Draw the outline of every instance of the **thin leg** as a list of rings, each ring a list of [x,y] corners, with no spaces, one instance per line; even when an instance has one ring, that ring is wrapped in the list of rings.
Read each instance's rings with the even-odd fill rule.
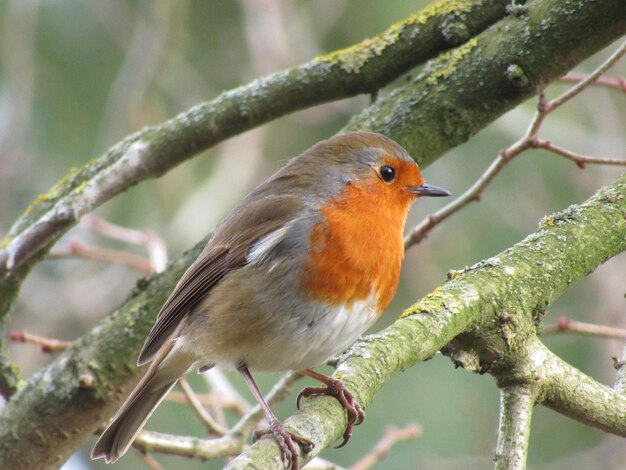
[[[347,412],[347,416],[348,424],[343,435],[343,442],[337,448],[343,447],[350,440],[354,426],[362,423],[365,418],[365,412],[355,398],[340,380],[321,374],[310,369],[306,369],[299,372],[322,383],[326,386],[324,387],[307,387],[302,390],[297,398],[297,406],[300,410],[300,401],[302,397],[307,397],[325,395],[329,395],[335,397],[341,404]]]
[[[275,416],[257,386],[246,365],[238,366],[238,370],[244,378],[252,393],[263,410],[268,420],[270,428],[269,431],[261,432],[255,432],[253,436],[254,441],[258,440],[264,434],[271,433],[282,451],[285,459],[285,466],[294,470],[299,470],[299,450],[296,446],[297,442],[305,447],[305,452],[309,452],[315,445],[309,440],[286,430],[282,424]]]

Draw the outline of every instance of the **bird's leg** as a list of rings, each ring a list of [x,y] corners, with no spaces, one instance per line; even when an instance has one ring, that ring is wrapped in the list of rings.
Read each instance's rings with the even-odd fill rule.
[[[352,434],[354,425],[361,424],[365,418],[365,413],[363,409],[352,394],[340,380],[319,373],[309,369],[299,371],[299,372],[324,384],[326,387],[307,387],[302,390],[297,398],[297,408],[300,409],[300,401],[302,397],[307,397],[323,395],[329,395],[335,397],[341,404],[347,412],[348,425],[343,435],[343,442],[337,448],[343,447],[349,440]]]
[[[285,466],[294,470],[299,470],[299,451],[295,444],[297,443],[303,446],[305,453],[310,452],[314,446],[313,442],[297,434],[286,430],[281,422],[276,418],[271,409],[258,388],[246,365],[239,365],[237,369],[244,378],[252,393],[263,410],[269,422],[269,430],[263,431],[255,431],[253,435],[254,443],[264,435],[271,433],[282,451],[285,461]]]

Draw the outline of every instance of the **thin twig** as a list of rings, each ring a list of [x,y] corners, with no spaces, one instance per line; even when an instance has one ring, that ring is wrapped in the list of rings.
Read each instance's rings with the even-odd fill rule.
[[[607,77],[600,77],[596,79],[593,83],[593,85],[598,86],[609,88],[614,90],[626,92],[626,79],[620,76],[620,77],[611,78]],[[586,74],[571,72],[561,77],[560,81],[565,82],[573,82],[577,83],[584,80],[589,76]]]
[[[188,383],[185,378],[181,378],[178,383],[178,384],[186,398],[187,402],[205,426],[207,430],[210,434],[216,434],[222,436],[228,433],[228,429],[222,426],[209,414],[200,401],[198,397]]]
[[[565,157],[573,161],[582,169],[587,164],[599,164],[626,165],[626,160],[620,159],[596,157],[583,155],[567,150],[539,137],[539,132],[547,115],[591,85],[626,53],[626,42],[624,42],[605,62],[592,73],[555,99],[547,102],[544,91],[540,93],[536,112],[524,136],[505,150],[501,151],[485,172],[478,179],[475,183],[460,196],[447,205],[424,219],[409,231],[404,240],[405,250],[421,242],[433,228],[472,202],[479,201],[485,189],[512,159],[531,148],[543,148]]]
[[[422,428],[416,423],[409,423],[406,427],[399,429],[394,426],[387,426],[382,437],[370,452],[349,468],[352,470],[368,470],[387,456],[392,447],[399,442],[408,440],[417,439],[422,433]]]
[[[152,274],[154,271],[150,261],[142,257],[123,251],[110,249],[89,245],[77,239],[71,240],[67,249],[54,249],[50,254],[50,258],[59,258],[78,257],[127,266],[137,271],[146,276]]]
[[[127,243],[144,246],[147,250],[152,268],[154,272],[162,272],[166,267],[168,256],[165,241],[155,233],[149,230],[142,230],[132,229],[114,224],[103,219],[89,214],[86,214],[80,221],[81,225],[95,232],[106,237]]]
[[[67,341],[47,338],[29,333],[25,330],[15,331],[9,333],[9,339],[12,341],[39,345],[43,353],[55,353],[64,351],[72,345],[72,341]]]
[[[218,397],[212,393],[196,393],[196,396],[201,404],[205,406],[215,407],[219,407],[224,409],[231,410],[239,414],[244,414],[241,409],[240,403],[238,402],[230,401],[222,397]],[[185,404],[187,403],[187,399],[184,393],[173,390],[166,396],[165,400],[174,403]]]
[[[533,144],[533,148],[541,148],[552,152],[562,156],[575,162],[582,170],[588,164],[621,165],[626,167],[626,159],[599,157],[588,156],[580,154],[561,147],[548,140],[538,139]]]
[[[132,448],[135,453],[146,465],[150,470],[165,470],[165,468],[159,464],[159,463],[155,458],[139,449],[133,446]]]
[[[215,367],[200,375],[206,380],[210,388],[212,395],[220,401],[220,406],[224,408],[229,403],[233,410],[241,416],[249,412],[252,406],[237,390],[219,367]]]
[[[596,336],[614,339],[626,340],[626,330],[624,329],[576,321],[563,316],[556,317],[556,324],[552,325],[547,325],[543,328],[542,333],[544,335],[554,334],[564,332],[576,333],[585,335]]]
[[[610,57],[587,77],[559,96],[551,101],[546,109],[546,114],[557,108],[577,95],[593,83],[610,68],[617,63],[626,52],[626,40],[618,48]]]

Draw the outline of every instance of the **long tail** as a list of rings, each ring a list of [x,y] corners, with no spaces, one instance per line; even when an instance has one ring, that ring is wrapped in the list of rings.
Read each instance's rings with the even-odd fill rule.
[[[114,462],[127,451],[135,438],[153,412],[171,389],[190,367],[193,361],[191,357],[174,350],[166,348],[170,350],[157,355],[149,369],[119,410],[113,420],[102,434],[92,450],[91,459],[104,458],[107,463]]]

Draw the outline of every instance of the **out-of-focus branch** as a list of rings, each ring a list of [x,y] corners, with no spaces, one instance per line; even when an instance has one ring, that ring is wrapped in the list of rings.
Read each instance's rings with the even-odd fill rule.
[[[196,458],[202,460],[221,458],[235,455],[243,450],[245,445],[244,441],[240,438],[229,436],[229,435],[213,439],[203,439],[185,436],[180,436],[146,431],[142,431],[135,440],[133,446],[144,452],[156,452],[182,456],[190,458]]]
[[[350,470],[367,470],[371,468],[387,456],[393,446],[398,443],[403,441],[417,439],[422,433],[422,429],[417,423],[412,423],[401,429],[389,425],[385,430],[383,437],[379,441],[372,450],[356,463],[350,467]]]
[[[72,343],[71,341],[67,341],[47,338],[30,333],[24,329],[20,331],[14,331],[9,334],[9,338],[11,341],[38,345],[44,353],[55,353],[63,351],[70,347]]]
[[[623,77],[609,78],[611,77],[599,77],[594,83],[595,86],[601,86],[619,91],[626,92],[626,79]],[[575,82],[573,83],[581,82],[586,79],[589,75],[571,72],[561,77],[560,81],[567,82]]]
[[[81,258],[96,260],[114,264],[124,265],[140,273],[145,276],[155,273],[149,260],[140,256],[120,250],[116,250],[90,245],[77,239],[73,239],[69,243],[67,248],[63,248],[55,249],[50,252],[50,258],[54,259],[80,257]]]
[[[183,392],[189,405],[202,422],[209,433],[222,436],[227,434],[228,430],[219,424],[207,411],[185,378],[181,378],[178,383],[178,385]]]
[[[545,335],[566,332],[570,332],[585,335],[596,336],[615,339],[626,339],[626,330],[619,328],[611,327],[572,320],[566,317],[561,316],[556,318],[556,323],[553,325],[546,325],[542,330],[542,334]]]
[[[92,215],[86,215],[80,220],[81,225],[88,229],[105,237],[127,243],[143,246],[147,250],[153,272],[162,272],[165,268],[168,258],[166,245],[163,239],[155,233],[149,230],[139,230],[121,226]]]
[[[626,40],[616,50],[604,63],[593,72],[557,98],[551,100],[546,108],[546,114],[556,109],[574,97],[596,81],[607,71],[619,61],[626,53]]]

